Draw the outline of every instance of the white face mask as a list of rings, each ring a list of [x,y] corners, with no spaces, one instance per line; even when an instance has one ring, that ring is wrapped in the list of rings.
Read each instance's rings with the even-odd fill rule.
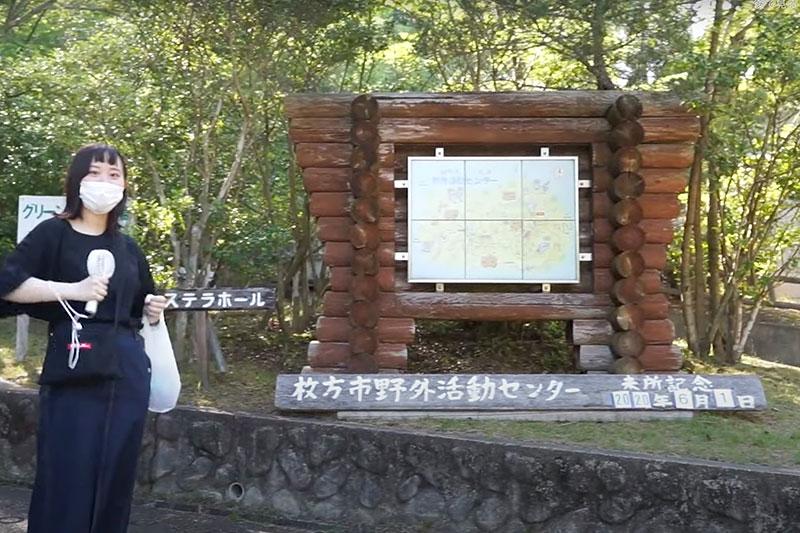
[[[113,183],[94,181],[87,181],[85,180],[81,182],[80,191],[80,198],[87,209],[97,214],[105,214],[111,211],[123,199],[124,187]]]

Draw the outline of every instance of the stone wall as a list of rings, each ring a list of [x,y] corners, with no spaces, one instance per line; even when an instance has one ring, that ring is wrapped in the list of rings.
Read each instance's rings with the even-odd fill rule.
[[[468,533],[473,531],[622,532],[800,532],[800,472],[699,461],[659,459],[642,455],[600,453],[565,447],[515,444],[368,427],[315,420],[249,416],[182,408],[150,419],[140,459],[139,493],[155,499],[207,501],[217,506],[239,508],[243,513],[266,514],[330,524],[340,531],[424,531]],[[30,484],[33,474],[36,395],[28,391],[0,391],[0,478]]]

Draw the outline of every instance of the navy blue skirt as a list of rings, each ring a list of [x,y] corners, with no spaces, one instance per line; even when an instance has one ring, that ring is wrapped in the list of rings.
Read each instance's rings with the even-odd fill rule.
[[[39,424],[37,436],[37,467],[28,520],[28,533],[124,533],[127,529],[136,475],[136,469],[148,406],[150,382],[150,366],[142,338],[133,329],[120,329],[117,345],[122,378],[85,385],[42,385],[39,394]]]

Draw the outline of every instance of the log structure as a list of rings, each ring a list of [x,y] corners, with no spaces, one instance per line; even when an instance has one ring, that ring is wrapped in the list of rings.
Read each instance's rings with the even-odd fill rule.
[[[579,368],[586,371],[653,372],[678,370],[682,363],[679,351],[672,346],[674,327],[668,318],[669,302],[662,290],[661,274],[680,208],[677,196],[686,185],[700,122],[670,94],[614,91],[550,91],[525,93],[324,95],[320,94],[290,95],[285,102],[291,137],[324,250],[323,260],[330,269],[330,290],[325,296],[306,371],[343,372],[398,372],[406,368],[406,346],[414,340],[414,319],[513,320],[557,319],[567,321]],[[395,181],[408,179],[408,156],[432,156],[436,147],[444,147],[446,156],[538,156],[542,147],[550,147],[550,155],[578,156],[579,180],[591,180],[592,187],[579,189],[579,251],[591,254],[592,261],[581,262],[579,284],[552,285],[549,295],[537,284],[453,284],[436,293],[433,284],[409,284],[405,261],[395,261],[395,253],[408,251],[408,190],[395,187]]]

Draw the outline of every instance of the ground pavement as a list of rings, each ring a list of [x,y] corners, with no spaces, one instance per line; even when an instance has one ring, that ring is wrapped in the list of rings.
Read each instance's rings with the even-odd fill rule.
[[[308,533],[315,530],[275,525],[258,524],[234,519],[224,516],[175,510],[153,503],[142,503],[134,506],[130,522],[128,533],[302,533]],[[26,514],[31,490],[14,486],[0,485],[0,533],[25,533],[27,528]]]

